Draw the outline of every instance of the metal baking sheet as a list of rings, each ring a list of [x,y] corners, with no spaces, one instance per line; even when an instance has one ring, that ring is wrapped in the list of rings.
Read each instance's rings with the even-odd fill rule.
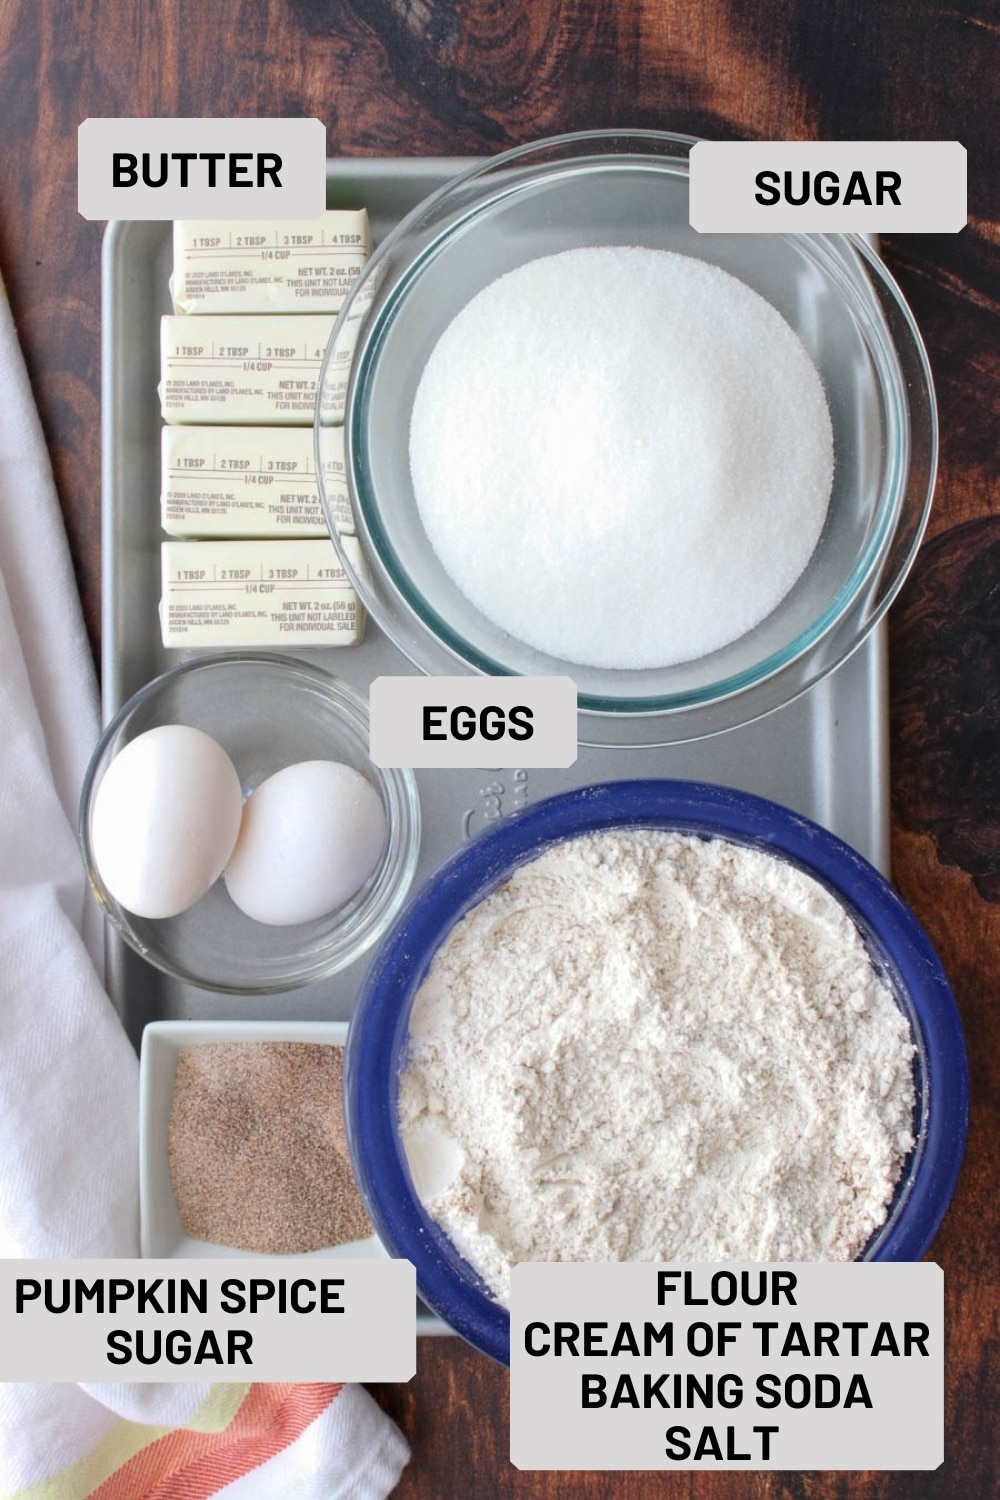
[[[887,660],[884,626],[879,628],[842,667],[794,703],[754,724],[705,740],[654,750],[584,748],[569,771],[418,771],[423,823],[418,883],[465,838],[503,814],[569,786],[639,775],[711,780],[771,797],[831,828],[887,874],[889,859]],[[192,653],[162,648],[158,624],[159,580],[159,317],[171,310],[168,287],[172,249],[170,222],[109,223],[103,248],[103,447],[103,634],[102,691],[105,722],[144,683]],[[327,982],[279,996],[249,999],[215,994],[175,982],[153,969],[108,931],[107,972],[110,993],[136,1046],[146,1022],[156,1019],[348,1019],[365,965],[364,958]],[[331,160],[327,176],[330,207],[368,207],[376,243],[411,207],[469,163],[460,159],[355,159]],[[413,669],[371,622],[362,646],[306,653],[365,692],[375,676],[410,674]]]

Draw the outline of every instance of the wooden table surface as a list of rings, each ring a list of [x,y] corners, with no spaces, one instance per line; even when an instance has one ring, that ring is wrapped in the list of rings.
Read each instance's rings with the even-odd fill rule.
[[[1000,316],[1000,13],[986,1],[890,0],[511,0],[257,0],[0,0],[0,261],[48,440],[95,651],[100,620],[100,226],[76,214],[76,127],[87,115],[315,115],[327,123],[330,155],[482,154],[563,130],[613,125],[659,127],[717,138],[960,139],[969,150],[969,225],[961,235],[889,239],[883,251],[923,330],[938,385],[942,463],[930,530],[913,573],[891,616],[892,793],[894,878],[930,932],[952,979],[969,1041],[973,1099],[968,1154],[955,1199],[931,1254],[945,1267],[947,1312],[946,1463],[934,1474],[521,1474],[507,1462],[507,1374],[454,1339],[421,1340],[418,1373],[411,1385],[373,1388],[412,1441],[413,1459],[396,1494],[404,1500],[476,1496],[789,1500],[858,1496],[871,1500],[984,1500],[1000,1494],[1000,1328],[1000,1005],[996,996],[1000,926]]]

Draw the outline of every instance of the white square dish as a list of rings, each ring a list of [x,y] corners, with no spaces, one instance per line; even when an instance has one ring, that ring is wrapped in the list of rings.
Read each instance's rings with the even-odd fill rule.
[[[292,1022],[238,1021],[169,1021],[149,1023],[143,1031],[140,1064],[140,1247],[144,1258],[261,1258],[248,1251],[191,1238],[185,1233],[172,1186],[168,1156],[168,1129],[178,1056],[183,1048],[218,1043],[253,1042],[294,1042],[344,1046],[348,1029],[347,1022],[296,1021]],[[386,1254],[374,1235],[367,1239],[310,1251],[307,1258],[375,1258]]]

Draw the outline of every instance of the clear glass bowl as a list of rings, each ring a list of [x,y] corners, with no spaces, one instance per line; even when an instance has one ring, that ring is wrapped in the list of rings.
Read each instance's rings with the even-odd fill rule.
[[[657,132],[600,131],[565,136],[512,150],[473,168],[425,200],[385,239],[369,262],[332,331],[318,390],[316,434],[321,493],[336,541],[332,510],[322,480],[331,426],[344,421],[348,482],[366,569],[360,577],[341,556],[367,608],[399,649],[425,673],[569,674],[578,686],[581,743],[602,745],[663,744],[701,737],[750,721],[795,698],[850,655],[884,614],[906,575],[926,526],[936,470],[936,407],[926,353],[909,310],[891,277],[866,242],[857,236],[701,235],[688,224],[688,154],[694,139]],[[427,539],[417,511],[409,470],[409,424],[415,392],[427,358],[450,321],[475,294],[500,275],[534,258],[581,246],[614,244],[669,249],[718,265],[763,295],[794,328],[820,370],[832,414],[836,470],[828,518],[815,553],[798,583],[767,619],[728,647],[663,670],[600,670],[549,657],[521,643],[485,619],[446,576]],[[529,537],[514,537],[497,567],[514,567]]]
[[[404,901],[416,867],[420,840],[420,805],[415,779],[409,770],[381,770],[369,759],[368,706],[352,687],[316,666],[272,652],[204,656],[184,663],[152,681],[127,702],[106,729],[90,763],[82,791],[79,833],[88,877],[98,901],[122,938],[151,964],[178,979],[206,989],[244,995],[275,993],[312,983],[341,970],[365,952],[386,931]],[[189,910],[168,919],[144,919],[125,910],[106,889],[94,860],[91,842],[91,816],[98,785],[117,752],[143,732],[163,724],[182,724],[203,730],[217,740],[232,758],[246,796],[276,770],[307,759],[332,759],[352,765],[377,789],[385,807],[388,833],[380,864],[362,888],[344,906],[315,921],[282,928],[255,923],[234,905],[221,879]]]
[[[965,1149],[969,1094],[968,1066],[961,1020],[943,969],[917,919],[884,878],[856,852],[824,828],[773,802],[722,786],[670,780],[620,781],[583,787],[549,798],[499,823],[458,851],[416,890],[368,968],[351,1022],[345,1060],[345,1120],[357,1181],[376,1231],[389,1254],[414,1262],[419,1296],[463,1337],[499,1362],[509,1360],[510,1317],[422,1204],[412,1179],[398,1121],[399,1080],[406,1061],[411,1009],[435,955],[456,924],[523,864],[565,840],[614,828],[652,828],[732,841],[790,862],[822,884],[850,915],[909,1022],[915,1044],[913,1146],[883,1223],[858,1258],[876,1262],[920,1260],[929,1249],[954,1192]]]

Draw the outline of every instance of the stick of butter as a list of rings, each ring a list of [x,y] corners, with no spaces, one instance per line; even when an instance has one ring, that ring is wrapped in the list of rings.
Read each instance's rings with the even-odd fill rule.
[[[162,429],[161,523],[164,531],[176,537],[225,538],[327,537],[328,531],[319,496],[313,433],[310,428],[169,426]],[[327,437],[324,477],[337,528],[341,534],[354,532],[343,454],[343,428],[332,428]]]
[[[355,645],[364,637],[365,613],[330,539],[318,540],[171,541],[161,544],[162,592],[160,615],[163,644],[167,647],[270,647],[281,648]],[[348,536],[343,542],[353,567],[360,573],[363,567],[358,541]]]
[[[161,383],[159,389],[163,419],[169,423],[309,425],[313,422],[317,382],[324,353],[335,319],[329,315],[198,318],[166,316],[161,320]]]
[[[235,221],[176,220],[173,229],[173,273],[170,284],[176,314],[273,313],[337,313],[371,253],[371,236],[367,210],[356,210],[331,210],[314,220],[243,222]]]

